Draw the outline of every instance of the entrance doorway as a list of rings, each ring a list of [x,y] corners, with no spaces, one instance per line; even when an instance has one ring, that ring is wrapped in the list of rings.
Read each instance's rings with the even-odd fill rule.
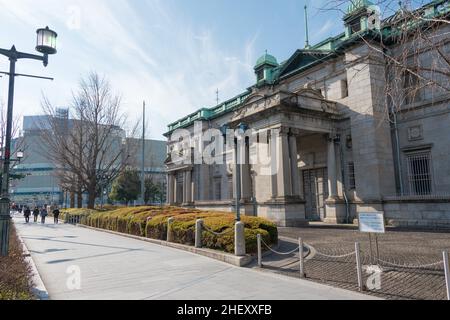
[[[326,213],[326,209],[325,202],[328,197],[328,185],[327,168],[319,168],[321,169],[304,170],[303,173],[304,194],[304,198],[306,202],[306,216],[307,220],[312,221],[324,221]]]

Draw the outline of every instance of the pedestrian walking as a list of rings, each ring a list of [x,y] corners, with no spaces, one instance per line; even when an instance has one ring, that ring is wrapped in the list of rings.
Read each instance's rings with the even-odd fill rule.
[[[54,224],[58,224],[59,222],[59,218],[60,212],[58,208],[59,207],[55,207],[55,209],[53,211],[54,220]]]
[[[45,224],[45,220],[48,215],[48,212],[45,206],[41,209],[40,213],[41,219],[41,223],[44,224]]]
[[[31,211],[27,206],[24,211],[24,215],[26,223],[29,223],[31,214]]]
[[[38,207],[35,207],[33,211],[34,221],[34,223],[37,223],[39,214],[40,214],[39,209]]]

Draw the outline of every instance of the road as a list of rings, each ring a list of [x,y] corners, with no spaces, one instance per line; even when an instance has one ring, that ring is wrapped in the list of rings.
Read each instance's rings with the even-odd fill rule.
[[[373,299],[368,296],[353,292],[298,279],[294,279],[253,269],[239,268],[214,260],[182,251],[120,236],[62,224],[25,224],[23,218],[15,217],[14,223],[19,234],[28,248],[49,293],[50,299],[61,300],[236,300],[264,300],[268,299],[279,300],[324,300]]]

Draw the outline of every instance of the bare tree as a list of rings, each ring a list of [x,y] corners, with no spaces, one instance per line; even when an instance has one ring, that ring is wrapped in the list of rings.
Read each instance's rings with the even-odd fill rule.
[[[382,10],[378,13],[389,17],[380,21],[379,28],[370,28],[364,32],[359,32],[354,35],[369,48],[366,59],[368,64],[382,66],[386,71],[386,78],[384,91],[386,95],[386,118],[392,121],[391,117],[400,110],[426,99],[430,101],[450,94],[450,42],[449,13],[439,7],[435,8],[436,3],[431,3],[427,1],[403,1],[400,7],[398,1],[388,0],[380,0],[375,3]],[[320,10],[326,11],[335,10],[347,14],[344,8],[357,4],[357,0],[336,0],[327,2]],[[447,5],[442,1],[442,6]]]
[[[126,143],[126,134],[121,128],[126,124],[126,116],[121,111],[121,97],[113,94],[109,82],[95,73],[90,73],[87,78],[81,80],[78,91],[73,94],[70,116],[62,117],[56,108],[45,97],[43,103],[43,109],[48,118],[49,130],[43,130],[43,139],[48,145],[50,156],[58,169],[57,173],[63,188],[78,195],[78,206],[80,206],[81,198],[84,191],[88,194],[88,208],[94,208],[96,199],[99,194],[99,184],[113,181],[127,166],[132,151]]]

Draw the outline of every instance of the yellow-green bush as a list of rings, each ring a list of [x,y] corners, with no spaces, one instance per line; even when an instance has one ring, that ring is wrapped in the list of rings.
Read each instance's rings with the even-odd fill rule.
[[[169,217],[174,218],[172,229],[175,243],[193,245],[195,241],[195,223],[197,219],[202,219],[206,227],[217,233],[223,233],[223,235],[215,235],[205,230],[202,233],[202,247],[233,253],[234,249],[234,230],[235,218],[234,214],[222,212],[208,212],[195,209],[187,209],[176,207],[147,207],[113,207],[109,210],[97,210],[75,209],[63,210],[62,215],[80,215],[82,224],[98,228],[155,239],[167,240],[167,221]],[[261,234],[266,243],[273,244],[277,242],[278,234],[275,224],[265,219],[254,217],[243,216],[242,221],[245,225],[246,248],[249,253],[256,252],[256,242],[257,234]]]

